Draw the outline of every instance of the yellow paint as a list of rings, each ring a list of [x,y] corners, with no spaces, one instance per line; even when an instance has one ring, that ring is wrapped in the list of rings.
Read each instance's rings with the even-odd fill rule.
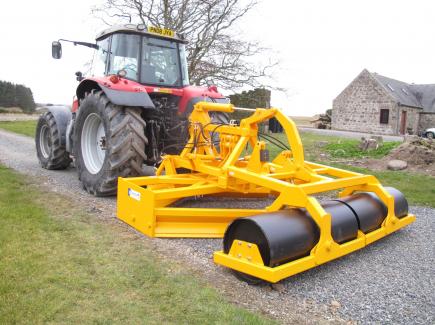
[[[190,117],[189,141],[179,155],[166,155],[157,171],[156,176],[131,178],[120,178],[118,184],[118,217],[149,237],[200,237],[217,238],[222,237],[228,224],[237,218],[279,210],[286,206],[306,208],[320,229],[320,239],[309,256],[275,267],[264,266],[256,245],[237,240],[233,244],[229,253],[216,252],[213,259],[217,263],[271,282],[276,282],[284,278],[355,251],[413,222],[416,216],[410,215],[400,219],[394,214],[394,198],[386,191],[375,177],[305,161],[301,139],[293,121],[276,108],[252,110],[252,115],[242,120],[239,125],[217,125],[212,123],[208,111],[232,112],[237,109],[231,104],[200,102],[195,105]],[[388,215],[380,228],[368,234],[359,233],[356,239],[341,245],[333,241],[331,233],[331,216],[326,213],[313,194],[342,189],[339,196],[351,195],[355,191],[373,191],[388,208]],[[271,195],[276,198],[271,204],[260,209],[187,208],[171,207],[172,203],[187,197],[194,198],[205,195],[239,197]],[[283,151],[271,162],[260,161],[260,151],[266,149],[266,144],[258,139],[258,125],[274,117],[282,124],[291,149]],[[211,137],[212,132],[219,135],[219,151]],[[189,169],[192,173],[178,174],[177,168]],[[246,152],[246,145],[250,144],[251,152]]]
[[[161,35],[161,36],[174,37],[174,35],[175,35],[173,31],[168,29],[153,26],[149,26],[147,30],[151,33]]]
[[[153,90],[154,92],[165,93],[170,94],[172,93],[172,89],[164,88],[154,88]]]

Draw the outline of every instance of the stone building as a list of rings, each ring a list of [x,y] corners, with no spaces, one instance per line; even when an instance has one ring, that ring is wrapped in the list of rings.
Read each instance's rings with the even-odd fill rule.
[[[390,135],[401,134],[416,134],[429,127],[435,127],[435,84],[410,84],[373,73],[365,69],[333,100],[332,119],[332,129],[365,132]]]

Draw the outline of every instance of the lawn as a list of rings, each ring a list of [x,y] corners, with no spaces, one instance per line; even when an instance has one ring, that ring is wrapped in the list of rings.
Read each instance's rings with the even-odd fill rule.
[[[58,323],[75,324],[89,323],[156,324],[202,324],[209,323],[266,324],[272,321],[227,302],[216,290],[192,275],[186,267],[159,259],[145,242],[120,224],[111,222],[103,223],[93,216],[88,216],[62,196],[48,192],[42,193],[24,177],[0,166],[0,254],[0,324]]]
[[[323,135],[306,131],[300,133],[301,138],[304,148],[304,152],[307,160],[314,160],[318,159],[320,153],[326,154],[333,158],[381,158],[388,154],[391,150],[400,145],[400,142],[386,142],[376,150],[362,151],[358,146],[360,141],[355,139],[348,139],[343,137]],[[270,151],[271,157],[275,157],[281,150],[276,145],[271,145],[269,149]],[[280,133],[278,134],[272,134],[273,137],[283,142],[287,145],[288,143],[284,133]]]
[[[355,140],[342,139],[337,141],[333,141],[324,147],[329,155],[334,158],[381,158],[389,154],[391,150],[395,148],[401,144],[401,142],[386,142],[384,143],[376,149],[365,151],[361,150],[358,145],[361,141]]]
[[[13,132],[28,136],[33,137],[35,136],[37,121],[35,120],[30,120],[26,121],[0,121],[0,128],[3,129]]]

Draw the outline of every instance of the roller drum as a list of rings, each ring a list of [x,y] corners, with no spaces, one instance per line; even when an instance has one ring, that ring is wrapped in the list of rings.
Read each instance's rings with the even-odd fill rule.
[[[392,187],[385,187],[388,193],[394,197],[395,205],[394,203],[395,210],[395,214],[398,218],[402,218],[408,215],[409,209],[408,203],[404,195],[398,190]]]
[[[224,252],[228,253],[234,240],[236,239],[254,243],[258,246],[264,264],[270,266],[276,266],[287,262],[294,259],[308,255],[319,239],[320,233],[316,223],[302,209],[289,209],[264,214],[251,217],[237,219],[230,224],[225,233],[224,240]]]
[[[308,255],[317,243],[320,236],[320,232],[318,226],[305,209],[295,209],[277,211],[255,216],[236,219],[228,227],[224,236],[224,252],[228,254],[234,240],[240,240],[256,244],[262,257],[264,265],[272,267],[286,263]],[[340,244],[355,239],[359,229],[365,233],[372,231],[380,227],[387,214],[387,208],[374,193],[358,193],[353,195],[339,199],[326,201],[321,204],[325,211],[331,215],[331,233],[334,241]],[[402,193],[393,188],[385,188],[395,199],[395,209],[397,217],[405,217],[408,213],[408,204]]]
[[[365,193],[359,193],[336,200],[349,206],[353,210],[358,221],[359,228],[363,233],[368,233],[379,228],[386,217],[388,213],[387,207],[383,203],[376,194],[363,192]],[[394,197],[395,212],[396,216],[400,218],[406,216],[408,213],[408,204],[406,199],[402,193],[396,189],[391,187],[386,187],[387,192]]]
[[[224,252],[228,253],[234,240],[241,240],[253,243],[257,245],[265,265],[274,266],[282,264],[301,257],[309,255],[310,251],[318,242],[320,233],[318,227],[314,221],[304,209],[288,209],[245,218],[236,219],[228,228],[224,237]],[[326,212],[330,213],[332,217],[332,236],[336,242],[341,243],[357,238],[358,224],[355,216],[351,209],[346,205],[340,202],[333,201],[329,201],[322,204]]]
[[[354,212],[357,218],[359,228],[362,232],[367,233],[379,228],[385,218],[387,214],[387,210],[378,197],[372,194],[368,193],[359,193],[336,200],[349,206]]]
[[[355,215],[351,209],[345,204],[339,201],[331,200],[332,201],[327,201],[321,204],[325,211],[331,215],[331,231],[334,241],[341,244],[342,243],[352,240],[356,238],[358,233],[358,224],[357,219]]]

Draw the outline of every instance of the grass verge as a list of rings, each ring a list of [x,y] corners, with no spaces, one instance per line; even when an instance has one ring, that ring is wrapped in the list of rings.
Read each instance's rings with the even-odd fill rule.
[[[301,139],[304,147],[305,156],[310,160],[316,159],[313,157],[318,157],[321,152],[333,158],[381,158],[389,154],[391,150],[400,145],[400,142],[385,142],[377,149],[366,151],[360,150],[359,145],[360,141],[358,140],[335,136],[330,136],[312,133],[308,131],[300,132]],[[272,157],[274,157],[282,150],[271,143],[268,146]],[[272,136],[288,145],[288,141],[283,133],[273,134]]]
[[[35,136],[37,121],[35,120],[29,120],[27,121],[0,121],[0,128],[13,132],[28,136],[33,137]]]
[[[338,158],[367,158],[365,157],[374,158],[381,158],[389,154],[391,150],[395,148],[401,144],[401,142],[386,142],[384,143],[376,149],[366,151],[360,150],[359,145],[360,141],[356,140],[341,140],[336,142],[330,143],[325,146],[326,151],[330,154],[331,157]]]
[[[155,256],[142,240],[118,223],[102,223],[80,211],[64,198],[55,194],[40,192],[23,177],[0,165],[0,253],[0,324],[33,323],[136,323],[157,324],[166,323],[188,324],[225,323],[264,324],[273,322],[227,302],[218,292],[190,274],[180,265],[160,260]],[[49,202],[50,208],[42,206],[41,202]]]

